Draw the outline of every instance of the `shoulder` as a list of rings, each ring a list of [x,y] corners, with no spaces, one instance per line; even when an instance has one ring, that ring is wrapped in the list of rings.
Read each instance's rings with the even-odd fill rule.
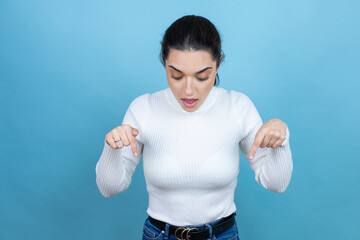
[[[142,116],[147,115],[147,111],[148,112],[152,109],[159,103],[164,102],[164,98],[166,90],[167,89],[164,89],[154,92],[145,93],[136,97],[136,98],[132,100],[129,106],[129,110],[134,114],[140,115]]]
[[[247,95],[244,93],[232,90],[230,92],[232,98],[234,102],[234,103],[243,105],[247,105],[252,104],[252,102],[248,95]]]
[[[149,95],[151,94],[147,93],[144,93],[146,94],[143,94],[134,98],[130,104],[130,107],[136,108],[140,107],[145,104],[148,104],[149,99]]]
[[[222,94],[224,94],[228,96],[231,100],[232,109],[234,110],[235,114],[237,117],[242,126],[242,128],[246,130],[250,128],[259,121],[261,121],[261,118],[253,102],[248,95],[242,92],[237,91],[233,90],[221,90]]]
[[[143,130],[147,119],[149,108],[149,93],[145,93],[136,97],[131,101],[125,114],[123,120],[122,124],[129,124],[133,127]]]
[[[138,124],[146,118],[148,114],[149,104],[149,93],[147,93],[136,97],[132,100],[128,107],[127,111],[126,111],[123,123],[131,120],[128,119],[134,119],[131,121],[136,121],[137,123]],[[133,122],[130,123],[134,124]]]
[[[147,112],[150,107],[151,103],[156,95],[158,95],[159,90],[158,92],[152,93],[146,93],[138,96],[132,100],[129,106],[130,111],[135,112]]]
[[[244,107],[253,105],[253,103],[249,97],[245,93],[233,90],[229,90],[222,88],[217,87],[217,91],[219,92],[219,96],[224,99],[224,98],[228,98],[235,107]]]
[[[131,105],[135,105],[134,106],[147,104],[147,105],[151,104],[151,102],[158,100],[162,101],[165,95],[166,89],[161,89],[163,90],[155,91],[157,92],[146,93],[139,96],[134,99],[131,103]]]

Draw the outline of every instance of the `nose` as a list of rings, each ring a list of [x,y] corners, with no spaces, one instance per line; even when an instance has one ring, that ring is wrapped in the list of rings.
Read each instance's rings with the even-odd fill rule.
[[[192,97],[194,92],[193,85],[193,78],[191,77],[187,77],[185,81],[185,94],[190,97],[191,95]]]

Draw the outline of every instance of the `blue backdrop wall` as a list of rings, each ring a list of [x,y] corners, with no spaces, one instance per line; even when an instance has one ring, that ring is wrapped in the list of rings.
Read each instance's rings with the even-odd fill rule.
[[[359,161],[355,150],[359,149],[360,31],[360,2],[344,0],[332,1],[309,0],[295,1],[215,1],[211,0],[187,1],[80,1],[0,0],[0,148],[1,152],[0,179],[0,239],[12,240],[19,239],[140,239],[148,202],[142,163],[138,165],[129,190],[110,198],[104,198],[98,191],[95,180],[95,165],[101,154],[106,133],[121,123],[126,110],[132,100],[139,95],[160,90],[167,87],[165,71],[158,58],[161,38],[168,26],[177,19],[188,14],[201,15],[211,20],[222,34],[225,59],[219,70],[220,87],[245,93],[252,99],[264,122],[272,118],[279,118],[289,125],[294,167],[291,183],[283,195],[268,191],[254,181],[254,174],[242,156],[235,198],[240,240],[277,239],[359,239],[360,212]]]

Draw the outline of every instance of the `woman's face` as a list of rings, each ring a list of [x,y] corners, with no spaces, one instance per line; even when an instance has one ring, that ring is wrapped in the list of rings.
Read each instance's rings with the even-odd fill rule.
[[[203,50],[189,51],[183,51],[171,49],[165,63],[167,79],[170,89],[183,109],[189,112],[195,111],[202,105],[212,88],[214,84],[217,72],[216,63],[209,52]]]

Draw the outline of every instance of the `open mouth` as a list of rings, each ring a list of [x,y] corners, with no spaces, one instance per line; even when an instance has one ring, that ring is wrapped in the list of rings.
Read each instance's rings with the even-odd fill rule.
[[[186,107],[194,107],[198,101],[198,99],[182,99],[183,102]]]

